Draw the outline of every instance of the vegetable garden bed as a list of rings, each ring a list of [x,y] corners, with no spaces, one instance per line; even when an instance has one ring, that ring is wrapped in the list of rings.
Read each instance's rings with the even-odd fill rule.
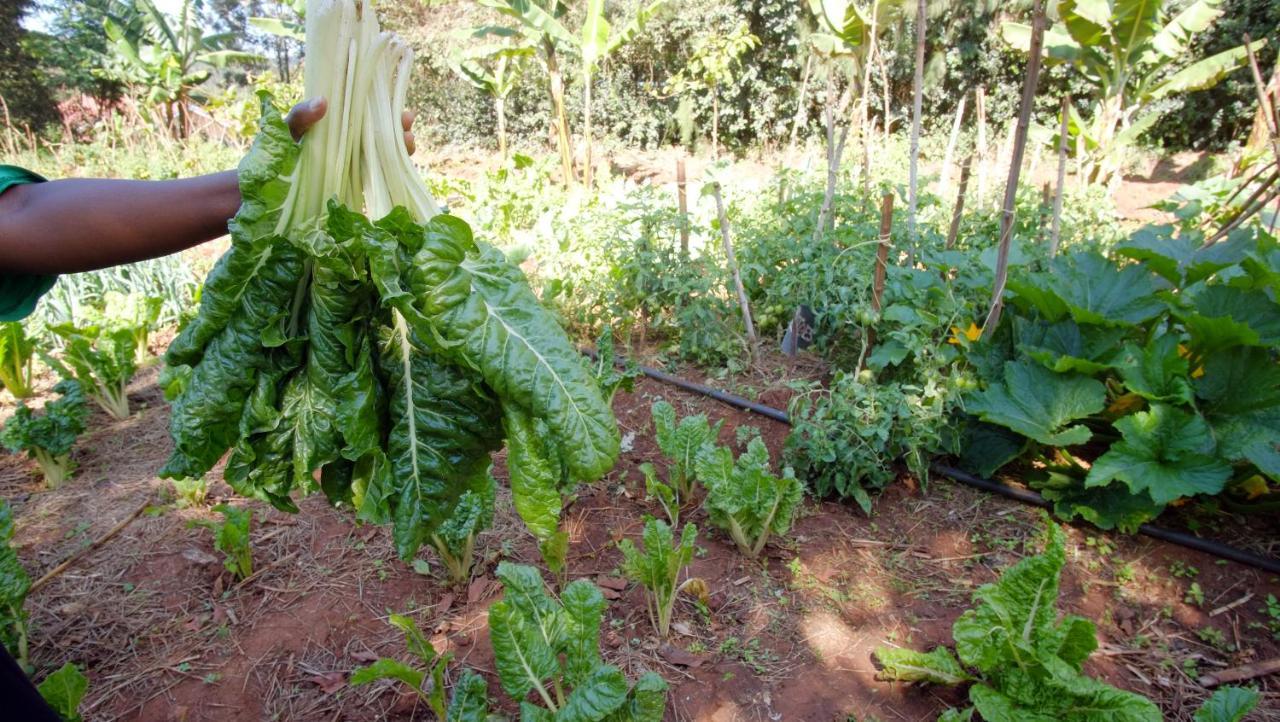
[[[300,515],[281,514],[258,502],[237,501],[219,480],[212,495],[256,510],[252,539],[256,573],[241,584],[224,572],[209,533],[189,522],[217,517],[205,507],[178,509],[161,502],[169,487],[153,475],[169,451],[168,413],[150,368],[136,378],[129,395],[140,412],[125,421],[111,421],[99,410],[73,456],[80,466],[74,483],[44,491],[34,466],[15,456],[0,458],[0,494],[14,500],[19,555],[35,579],[152,498],[154,508],[30,596],[34,664],[49,669],[72,657],[85,666],[92,686],[82,709],[89,720],[431,719],[425,704],[387,683],[349,687],[349,672],[379,657],[404,657],[403,639],[385,620],[390,613],[409,613],[431,639],[496,685],[485,612],[501,591],[492,573],[499,560],[538,563],[538,545],[504,502],[493,527],[478,538],[476,579],[466,588],[449,589],[434,558],[423,575],[397,560],[389,528],[359,525],[315,496],[302,501]],[[754,426],[778,459],[787,427],[645,379],[614,402],[626,449],[612,474],[581,491],[564,513],[571,535],[568,574],[596,581],[610,599],[601,639],[605,658],[633,678],[656,669],[672,685],[667,720],[927,720],[963,701],[963,693],[877,681],[870,652],[885,643],[920,649],[950,643],[950,625],[970,603],[970,594],[1036,547],[1039,512],[937,479],[926,494],[906,477],[880,497],[870,519],[852,506],[808,501],[788,536],[771,540],[758,564],[747,559],[699,511],[685,512],[703,531],[688,574],[706,580],[711,594],[705,611],[683,595],[677,603],[670,646],[657,642],[644,612],[643,590],[620,579],[617,541],[640,536],[643,515],[662,513],[646,496],[638,464],[659,459],[648,409],[656,398],[669,399],[681,415],[698,412],[724,421],[719,442],[741,451]],[[1280,656],[1280,618],[1267,614],[1267,595],[1280,595],[1280,581],[1251,569],[1146,539],[1069,528],[1062,608],[1097,622],[1101,647],[1086,666],[1086,673],[1156,700],[1168,719],[1187,719],[1206,693],[1191,680],[1198,674]],[[1280,719],[1280,698],[1262,677],[1263,702],[1250,719]],[[760,395],[776,403],[786,390],[773,387]],[[494,472],[503,482],[506,468],[500,457]],[[1231,526],[1226,516],[1200,523]]]

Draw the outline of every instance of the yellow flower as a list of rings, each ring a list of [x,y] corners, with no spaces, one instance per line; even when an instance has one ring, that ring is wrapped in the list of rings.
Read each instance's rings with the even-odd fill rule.
[[[948,343],[956,345],[967,345],[980,339],[983,331],[976,324],[971,322],[969,328],[963,330],[958,327],[952,326],[952,336]]]
[[[1252,500],[1265,495],[1269,493],[1269,488],[1267,482],[1259,475],[1254,475],[1240,484],[1238,488],[1245,493],[1247,499]]]
[[[1117,398],[1106,410],[1109,415],[1116,417],[1120,417],[1141,409],[1145,403],[1143,398],[1137,394],[1133,393],[1127,393]]]

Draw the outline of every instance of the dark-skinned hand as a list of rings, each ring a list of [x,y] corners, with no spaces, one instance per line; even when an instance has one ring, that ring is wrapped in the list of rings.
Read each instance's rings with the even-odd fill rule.
[[[285,119],[295,140],[300,140],[307,131],[323,118],[327,110],[327,100],[321,96],[297,104],[290,110]],[[410,156],[415,152],[415,140],[412,130],[414,115],[411,111],[405,111],[401,117],[405,143]]]

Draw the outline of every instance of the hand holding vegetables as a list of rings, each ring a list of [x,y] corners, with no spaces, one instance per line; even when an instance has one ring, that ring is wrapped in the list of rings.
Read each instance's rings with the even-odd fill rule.
[[[173,402],[171,430],[176,448],[161,474],[173,477],[202,476],[231,449],[224,476],[236,491],[293,510],[292,494],[322,490],[334,503],[350,505],[363,520],[392,523],[397,550],[406,559],[474,509],[462,499],[488,499],[490,453],[509,443],[508,476],[516,509],[541,542],[556,537],[564,483],[595,480],[612,468],[620,449],[616,422],[585,362],[530,288],[522,272],[457,218],[440,213],[410,159],[404,107],[413,53],[392,34],[380,32],[374,12],[349,0],[311,0],[307,9],[306,95],[329,101],[300,145],[266,94],[261,130],[238,173],[244,203],[230,225],[233,244],[206,279],[200,312],[167,352],[166,392]]]
[[[0,268],[9,273],[52,274],[86,271],[171,254],[227,234],[227,221],[235,214],[242,201],[235,171],[184,179],[148,181],[109,179],[69,179],[15,186],[0,194]],[[297,140],[324,116],[328,105],[322,97],[296,105],[289,115],[289,129]],[[411,114],[402,116],[404,142],[412,153]]]

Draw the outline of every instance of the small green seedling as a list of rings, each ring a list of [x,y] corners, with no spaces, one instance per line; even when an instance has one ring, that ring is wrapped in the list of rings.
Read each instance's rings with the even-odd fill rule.
[[[253,514],[252,510],[220,504],[212,509],[224,517],[223,521],[198,520],[191,522],[192,525],[205,527],[215,531],[214,545],[216,549],[224,554],[224,566],[238,580],[247,579],[253,572],[252,550],[250,536]]]
[[[204,477],[184,477],[171,480],[172,487],[176,506],[186,508],[194,508],[203,506],[207,500],[208,492],[208,480]]]
[[[452,659],[452,653],[439,653],[425,637],[414,621],[406,615],[392,614],[389,618],[389,623],[403,632],[407,649],[416,658],[418,667],[390,658],[382,658],[353,672],[350,678],[351,685],[358,686],[386,679],[397,680],[409,686],[432,710],[439,720],[454,719],[446,710],[444,677],[447,666]]]
[[[648,612],[655,629],[661,638],[668,638],[676,599],[682,591],[700,592],[704,599],[707,593],[707,583],[698,577],[679,581],[682,570],[692,561],[697,534],[697,526],[690,524],[684,527],[679,543],[675,543],[672,528],[663,521],[651,518],[646,520],[643,535],[644,550],[640,551],[630,539],[623,539],[618,545],[623,555],[622,571],[626,577],[645,586]]]
[[[58,715],[65,722],[82,722],[79,708],[89,686],[88,679],[74,663],[68,662],[46,677],[39,685],[37,689],[43,699]]]

